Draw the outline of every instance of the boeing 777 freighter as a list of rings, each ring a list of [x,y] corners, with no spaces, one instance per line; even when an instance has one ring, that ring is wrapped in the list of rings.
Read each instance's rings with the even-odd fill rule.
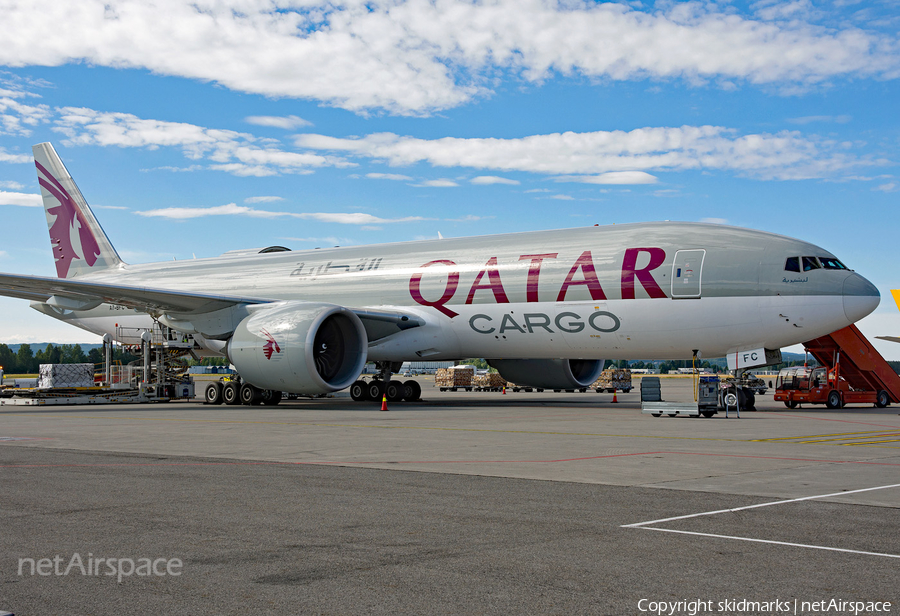
[[[687,359],[699,353],[706,357],[728,356],[731,367],[763,366],[767,352],[832,333],[868,315],[879,305],[878,289],[828,251],[807,242],[761,231],[699,223],[657,222],[305,251],[274,250],[230,253],[214,258],[135,265],[123,263],[52,146],[48,142],[33,147],[58,278],[0,274],[0,294],[26,299],[41,312],[98,334],[115,334],[114,323],[157,321],[194,338],[205,351],[226,355],[247,383],[263,390],[313,394],[342,390],[356,381],[367,360],[386,366],[407,360],[449,360],[482,356],[514,383],[556,389],[583,388],[595,380],[606,359]]]

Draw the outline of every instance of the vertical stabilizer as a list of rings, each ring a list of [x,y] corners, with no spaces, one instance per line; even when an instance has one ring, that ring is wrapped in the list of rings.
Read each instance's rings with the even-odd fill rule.
[[[122,265],[122,261],[113,247],[63,163],[50,143],[43,143],[32,146],[58,277],[69,278]]]

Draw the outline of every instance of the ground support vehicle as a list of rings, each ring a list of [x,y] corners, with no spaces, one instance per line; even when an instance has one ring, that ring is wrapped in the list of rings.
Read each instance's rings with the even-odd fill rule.
[[[642,412],[657,417],[664,415],[670,416],[711,417],[717,413],[722,403],[722,396],[719,378],[715,376],[701,376],[698,382],[696,402],[664,402],[661,397],[660,382],[658,377],[644,377],[641,384]]]
[[[847,404],[871,404],[880,408],[900,402],[900,377],[854,325],[828,335],[805,343],[806,350],[819,362],[820,366],[813,368],[806,367],[784,368],[778,376],[774,400],[783,402],[788,408],[795,408],[801,404],[824,404],[829,408],[840,408]]]

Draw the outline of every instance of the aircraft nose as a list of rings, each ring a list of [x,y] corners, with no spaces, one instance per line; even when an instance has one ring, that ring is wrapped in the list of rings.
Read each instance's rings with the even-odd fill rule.
[[[856,322],[874,311],[880,302],[880,294],[876,287],[862,276],[853,273],[845,279],[843,287],[843,303],[845,315],[849,321]]]

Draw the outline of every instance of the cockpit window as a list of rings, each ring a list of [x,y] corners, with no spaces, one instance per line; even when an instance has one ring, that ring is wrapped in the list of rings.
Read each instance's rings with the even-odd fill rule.
[[[824,268],[830,270],[847,270],[846,266],[837,259],[830,257],[819,257],[819,260]]]
[[[804,272],[812,270],[821,268],[817,258],[813,257],[804,256],[802,258],[803,270]]]
[[[796,272],[800,272],[799,257],[789,257],[786,259],[785,268],[783,268],[787,271]]]

